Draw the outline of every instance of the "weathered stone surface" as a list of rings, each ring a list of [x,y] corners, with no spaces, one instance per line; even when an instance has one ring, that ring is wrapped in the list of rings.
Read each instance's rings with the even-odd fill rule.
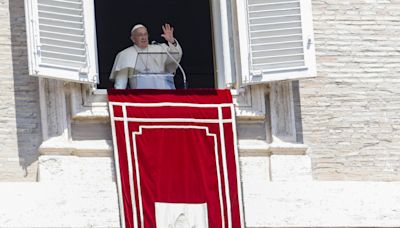
[[[270,177],[270,157],[268,156],[250,156],[246,157],[240,157],[240,167],[241,181],[244,182],[250,182],[254,181],[269,182],[271,178]]]
[[[266,182],[253,179],[243,182],[243,193],[246,227],[384,227],[397,227],[400,222],[400,183],[374,182]],[[40,183],[0,183],[0,227],[119,227],[118,202],[115,183],[106,184],[72,184],[56,182],[44,182]]]
[[[246,227],[397,227],[400,223],[400,182],[389,183],[383,182],[340,182],[336,181],[326,182],[302,182],[243,182],[244,203],[244,207],[246,222]]]
[[[271,178],[272,181],[312,181],[311,160],[309,156],[305,155],[271,155],[271,162],[270,166]]]
[[[1,77],[0,90],[0,124],[1,128],[0,133],[0,181],[32,181],[36,179],[37,161],[37,149],[41,142],[41,133],[38,88],[37,78],[28,76],[28,66],[27,61],[24,7],[24,1],[21,0],[11,1],[2,0],[0,4],[0,73]]]
[[[364,1],[355,0],[347,1],[317,1],[312,1],[318,76],[314,79],[300,80],[300,89],[301,117],[304,143],[310,146],[313,165],[313,173],[315,178],[321,180],[400,180],[400,114],[400,54],[399,50],[400,34],[399,12],[400,1],[369,1],[369,5]]]
[[[119,215],[117,193],[115,183],[110,182],[106,184],[105,183],[75,184],[55,182],[39,183],[3,183],[0,183],[0,200],[1,204],[0,211],[0,227],[99,227],[119,227]]]
[[[47,155],[39,157],[39,165],[38,180],[41,182],[51,182],[68,183],[72,185],[76,184],[109,183],[115,181],[114,160],[109,157],[87,157]]]

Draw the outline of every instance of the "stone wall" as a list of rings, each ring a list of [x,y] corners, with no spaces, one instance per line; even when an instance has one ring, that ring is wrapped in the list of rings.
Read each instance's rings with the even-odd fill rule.
[[[241,157],[242,195],[246,228],[282,227],[397,227],[400,223],[400,182],[324,181],[313,181],[304,173],[296,178],[292,175],[286,175],[287,179],[282,176],[269,183],[269,175],[265,171],[269,161],[256,156],[251,157]],[[117,190],[114,180],[113,159],[108,157],[86,157],[50,155],[40,157],[39,183],[0,183],[0,227],[119,227],[119,220]],[[285,159],[279,158],[282,167],[286,167],[290,171],[296,164],[298,159],[291,156]],[[272,177],[277,170],[273,167],[270,167]],[[277,165],[276,158],[272,157],[272,166]]]
[[[313,148],[310,152],[313,159],[313,171],[315,179],[324,180],[377,180],[381,181],[400,180],[400,28],[400,0],[368,0],[364,1],[356,0],[338,1],[330,0],[324,1],[317,0],[312,1],[317,63],[318,78],[300,81],[300,95],[303,135],[304,142]]]
[[[37,165],[37,149],[41,142],[41,132],[38,87],[38,82],[37,78],[29,77],[28,73],[27,46],[26,41],[24,9],[24,0],[0,0],[0,73],[1,77],[0,90],[0,177],[0,181],[33,181],[36,179]]]
[[[312,147],[309,152],[313,159],[313,170],[314,178],[320,180],[400,180],[400,49],[400,0],[338,1],[324,1],[316,0],[312,2],[317,60],[318,78],[299,81],[302,129],[301,140]],[[24,9],[23,0],[0,0],[0,53],[2,82],[0,86],[0,125],[0,180],[35,180],[36,174],[37,148],[41,142],[40,116],[37,78],[28,77]]]

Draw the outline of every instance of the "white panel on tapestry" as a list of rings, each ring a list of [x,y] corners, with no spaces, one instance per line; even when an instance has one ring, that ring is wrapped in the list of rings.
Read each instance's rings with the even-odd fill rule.
[[[156,224],[157,228],[208,228],[207,203],[199,204],[172,203],[155,202],[156,220]]]

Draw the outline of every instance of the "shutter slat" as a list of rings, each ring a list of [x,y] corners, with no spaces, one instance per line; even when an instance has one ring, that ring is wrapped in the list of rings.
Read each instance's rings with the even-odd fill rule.
[[[250,35],[252,39],[257,38],[264,38],[281,36],[294,35],[300,35],[301,33],[301,28],[297,28],[293,29],[282,29],[270,31],[264,32],[265,31],[255,32],[251,32]]]
[[[262,46],[260,47],[267,45],[274,45],[279,46],[281,43],[282,45],[286,44],[291,45],[289,44],[298,42],[300,43],[303,41],[299,39],[300,40],[275,40],[268,43],[268,42],[261,43],[259,44],[255,44],[251,46],[253,47]]]
[[[250,26],[255,26],[260,24],[275,23],[284,23],[288,21],[300,21],[301,19],[300,15],[299,14],[295,14],[297,15],[287,16],[287,15],[282,17],[280,16],[266,18],[262,17],[257,19],[251,19],[250,22]]]
[[[276,32],[284,32],[289,34],[298,33],[299,30],[301,33],[301,27],[297,26],[296,27],[292,27],[292,25],[287,25],[291,27],[287,27],[287,28],[284,26],[280,27],[276,26],[275,28],[263,29],[259,29],[257,30],[255,29],[249,32],[253,35],[256,36],[257,36],[261,34],[271,33]],[[292,32],[293,31],[295,32]]]
[[[84,36],[84,30],[82,29],[76,29],[64,27],[59,26],[55,26],[43,24],[41,24],[40,27],[41,30],[46,31],[50,31],[61,34],[67,34],[79,36]]]
[[[284,55],[265,57],[261,57],[253,58],[253,63],[256,64],[270,64],[287,61],[299,61],[304,59],[302,54],[299,54],[295,55]]]
[[[257,31],[267,31],[281,29],[286,29],[290,28],[294,29],[295,28],[300,28],[301,30],[301,22],[291,22],[287,23],[273,23],[261,25],[255,26],[250,27],[250,32]]]
[[[77,55],[84,56],[85,54],[85,49],[83,48],[81,49],[77,48],[63,47],[52,45],[45,44],[47,45],[42,45],[42,50],[47,50],[52,52],[67,53],[65,54]]]
[[[60,65],[69,69],[79,69],[83,66],[82,65],[80,61],[72,61],[64,59],[53,58],[49,57],[42,57],[42,64],[44,64],[48,66],[56,67],[60,68]]]
[[[260,23],[263,23],[268,22],[270,20],[277,19],[275,20],[283,21],[287,20],[288,17],[300,17],[301,15],[297,13],[292,13],[294,14],[277,15],[267,15],[255,16],[251,17],[251,15],[249,15],[250,22],[254,21],[255,20],[259,20],[263,19],[263,22]]]
[[[68,28],[77,29],[83,29],[83,22],[74,22],[62,20],[55,19],[49,18],[40,18],[40,24],[45,25],[55,26]]]
[[[52,45],[57,46],[63,47],[70,48],[84,49],[84,43],[80,42],[69,41],[57,39],[49,38],[43,38],[43,36],[40,40],[42,44]]]
[[[302,41],[295,41],[293,42],[283,42],[279,43],[277,42],[268,44],[254,45],[251,48],[252,52],[256,53],[259,52],[275,50],[281,50],[291,48],[303,48]]]
[[[291,35],[273,36],[269,37],[265,37],[255,38],[251,40],[252,46],[255,45],[260,45],[277,42],[283,42],[287,41],[288,42],[302,40],[302,35],[300,34],[289,34]]]
[[[59,33],[47,31],[42,31],[41,34],[42,37],[45,38],[52,38],[61,40],[72,41],[84,43],[83,36],[74,35],[62,33]]]
[[[62,59],[67,60],[75,61],[80,62],[84,61],[85,60],[85,56],[83,55],[75,55],[59,52],[46,51],[42,51],[41,54],[43,57],[47,57],[54,58],[62,60]]]
[[[287,9],[292,8],[298,8],[300,7],[300,3],[298,2],[286,2],[284,3],[263,4],[258,4],[249,6],[249,11],[254,12],[266,10],[281,10],[285,8]]]
[[[296,20],[296,19],[300,20],[300,14],[295,14],[293,15],[278,16],[264,17],[252,18],[249,20],[251,25],[256,24],[268,23],[275,22],[284,22],[290,20]]]
[[[275,5],[288,4],[299,3],[299,1],[297,0],[292,0],[278,1],[274,1],[274,2],[262,0],[260,3],[255,3],[249,4],[249,8],[251,6],[256,6],[271,5]]]
[[[257,57],[253,57],[254,60],[259,60],[263,59],[269,62],[269,63],[276,62],[280,62],[288,60],[300,60],[302,59],[301,54],[295,53],[289,53],[285,54],[282,50],[282,52],[274,52],[270,54],[275,54],[273,55],[262,55]],[[283,58],[287,58],[288,59],[283,59]]]
[[[268,49],[263,46],[262,45],[263,49],[259,48],[255,49],[253,46],[253,56],[258,57],[255,55],[267,56],[269,52],[275,52],[279,51],[279,53],[283,53],[288,50],[293,51],[291,50],[296,50],[296,53],[301,52],[302,52],[302,45],[300,42],[300,46],[298,43],[294,43],[291,47],[289,45],[285,45],[282,49],[283,44],[280,48],[278,45],[269,45],[272,46],[276,46]]]
[[[285,65],[290,65],[294,64],[293,65],[297,63],[301,63],[303,61],[301,60],[297,60],[293,61],[286,61],[276,62],[272,64],[253,64],[256,66],[261,67],[259,66],[263,66],[270,65],[268,66],[276,65],[280,65],[281,67]]]
[[[60,12],[65,14],[74,15],[81,15],[82,13],[82,9],[78,8],[71,8],[63,6],[58,6],[42,4],[39,4],[38,7],[40,11],[53,12]]]
[[[280,13],[275,11],[271,12],[256,12],[249,14],[249,18],[252,19],[259,19],[263,18],[267,19],[272,17],[278,17],[295,16],[299,16],[301,15],[297,13],[297,10],[287,10],[286,9],[285,14],[278,14]]]
[[[300,7],[293,7],[283,8],[275,9],[271,9],[267,6],[265,6],[269,8],[265,9],[262,9],[264,10],[259,9],[252,11],[250,11],[252,15],[257,13],[264,16],[273,15],[281,15],[294,14],[299,12]]]
[[[67,21],[78,22],[82,22],[82,16],[73,15],[58,13],[43,11],[39,11],[39,20],[42,18],[47,18],[63,20]]]
[[[254,70],[261,70],[266,73],[280,71],[286,71],[303,69],[304,68],[304,64],[303,61],[289,61],[285,62],[272,64],[254,64]]]
[[[250,5],[259,4],[278,4],[282,3],[289,2],[288,0],[248,0],[248,4]],[[290,1],[290,2],[294,2],[292,1],[294,0]],[[298,3],[298,0],[297,1]]]
[[[50,5],[60,7],[64,7],[74,9],[80,9],[82,8],[82,4],[79,2],[74,2],[58,0],[39,0],[39,4],[48,5]]]
[[[277,57],[279,58],[282,56],[289,57],[293,56],[297,56],[302,55],[302,48],[290,48],[286,49],[278,49],[269,51],[265,51],[253,52],[252,55],[254,60],[260,59],[261,58],[265,59],[266,58],[273,58]]]

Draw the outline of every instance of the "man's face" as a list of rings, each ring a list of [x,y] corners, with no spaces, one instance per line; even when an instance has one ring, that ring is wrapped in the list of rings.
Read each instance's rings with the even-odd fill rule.
[[[140,48],[147,48],[148,44],[149,44],[148,37],[148,33],[146,28],[145,27],[141,27],[137,29],[136,28],[131,37],[131,38],[135,45],[136,45]]]

